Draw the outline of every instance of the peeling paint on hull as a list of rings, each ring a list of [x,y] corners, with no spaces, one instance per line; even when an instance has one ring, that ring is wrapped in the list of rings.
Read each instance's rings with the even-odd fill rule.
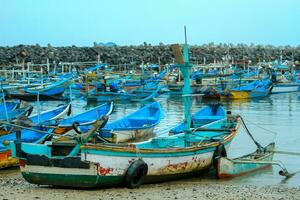
[[[82,155],[82,160],[90,163],[90,169],[65,168],[44,166],[22,165],[20,168],[23,176],[29,183],[41,185],[49,185],[75,187],[86,187],[90,188],[97,187],[118,186],[123,184],[123,180],[128,167],[133,160],[138,159],[138,157],[120,157],[86,154]],[[180,157],[174,157],[166,158],[162,157],[158,158],[142,158],[147,164],[149,168],[145,183],[146,182],[155,182],[171,180],[175,178],[190,176],[198,173],[211,167],[213,151],[202,154]]]

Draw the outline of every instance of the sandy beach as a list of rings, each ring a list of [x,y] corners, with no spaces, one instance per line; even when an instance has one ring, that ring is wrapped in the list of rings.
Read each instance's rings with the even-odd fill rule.
[[[126,199],[143,199],[147,200],[158,199],[237,199],[300,199],[300,187],[291,187],[284,185],[273,185],[261,186],[237,184],[229,184],[225,181],[221,181],[202,179],[201,177],[197,178],[174,181],[157,184],[152,184],[142,185],[139,189],[116,188],[85,190],[79,189],[57,188],[42,186],[38,186],[27,183],[21,176],[17,169],[5,174],[1,173],[0,178],[0,199],[6,200],[29,199],[46,199],[44,200],[55,199],[57,200],[64,199],[84,200],[89,199],[107,199],[111,200]]]

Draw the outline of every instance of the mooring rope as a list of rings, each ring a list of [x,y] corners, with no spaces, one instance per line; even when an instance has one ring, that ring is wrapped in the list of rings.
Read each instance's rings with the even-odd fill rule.
[[[263,149],[263,146],[255,140],[255,139],[249,130],[244,121],[242,116],[239,115],[240,119],[241,119],[242,125],[246,131],[246,132],[250,137],[255,144],[259,149]]]
[[[273,143],[277,137],[278,133],[274,131],[267,129],[261,126],[254,122],[250,121],[250,120],[243,117],[244,121],[246,121],[251,124],[265,131],[269,134],[273,134],[274,136],[272,139]],[[242,117],[241,114],[240,116]]]

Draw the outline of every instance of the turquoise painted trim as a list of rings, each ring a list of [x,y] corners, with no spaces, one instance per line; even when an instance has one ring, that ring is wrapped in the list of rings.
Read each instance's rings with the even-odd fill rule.
[[[130,157],[139,157],[139,156],[144,158],[159,157],[177,157],[194,155],[198,155],[215,151],[216,147],[211,147],[209,148],[195,151],[181,152],[174,152],[176,153],[165,152],[164,154],[163,150],[159,153],[140,153],[137,149],[137,152],[136,153],[124,152],[116,152],[108,150],[107,151],[103,150],[86,149],[82,149],[82,153],[87,153],[96,155],[111,156]]]
[[[77,144],[76,145],[69,155],[67,156],[69,157],[73,157],[77,155],[80,151],[80,146],[81,146],[79,143]]]

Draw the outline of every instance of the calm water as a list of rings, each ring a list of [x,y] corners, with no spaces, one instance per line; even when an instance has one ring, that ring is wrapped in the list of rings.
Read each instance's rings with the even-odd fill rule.
[[[222,102],[225,108],[232,111],[233,113],[242,115],[246,121],[248,127],[257,140],[261,143],[265,145],[271,142],[275,141],[277,150],[300,152],[300,92],[295,93],[272,95],[266,98],[247,101],[240,101]],[[291,186],[300,186],[300,173],[287,180],[278,174],[279,168],[275,167],[246,176],[219,182],[233,184],[253,184],[257,185],[274,184],[287,184]],[[183,104],[180,96],[173,96],[168,94],[164,94],[156,99],[161,103],[165,113],[163,120],[157,127],[155,131],[157,135],[166,135],[166,129],[175,125],[183,119]],[[237,136],[232,143],[228,153],[230,157],[237,157],[255,151],[255,146],[242,127]],[[130,104],[116,104],[115,112],[111,115],[110,120],[117,119],[140,108],[146,104],[136,103]],[[277,154],[273,159],[282,161],[290,172],[294,172],[300,170],[300,157],[295,156],[281,155]],[[73,100],[73,110],[75,114],[79,113],[96,105],[89,105],[83,100]],[[194,112],[206,104],[201,98],[193,97],[193,104],[192,111]],[[51,101],[53,102],[41,102],[41,109],[46,110],[63,102]],[[216,181],[213,177],[200,177],[202,178],[192,179],[188,181]]]

